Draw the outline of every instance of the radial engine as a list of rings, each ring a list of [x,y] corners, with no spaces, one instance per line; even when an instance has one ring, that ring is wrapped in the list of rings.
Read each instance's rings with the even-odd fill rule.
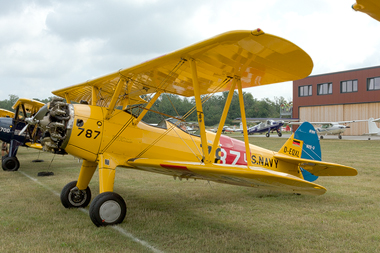
[[[67,154],[64,149],[68,142],[71,131],[73,126],[74,116],[74,109],[72,105],[64,102],[63,98],[54,97],[50,103],[48,108],[48,112],[44,118],[38,122],[43,132],[41,139],[41,143],[44,151],[46,151],[58,154]]]

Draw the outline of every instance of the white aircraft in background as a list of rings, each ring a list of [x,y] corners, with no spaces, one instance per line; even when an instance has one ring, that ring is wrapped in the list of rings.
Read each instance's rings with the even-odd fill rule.
[[[380,118],[377,119],[371,118],[368,121],[368,126],[369,132],[364,134],[365,135],[380,135],[380,129],[376,124],[375,122],[380,122]]]
[[[230,133],[237,132],[241,133],[243,131],[243,127],[242,123],[240,123],[240,127],[238,130],[235,125],[233,128],[227,127],[229,126],[224,126],[222,132],[223,133]]]
[[[351,128],[347,124],[358,122],[366,121],[368,120],[353,120],[351,121],[328,122],[309,122],[313,125],[318,125],[321,127],[316,127],[317,133],[319,136],[322,140],[324,136],[329,135],[338,135],[338,139],[342,139],[342,135],[347,128]],[[303,123],[304,122],[294,122],[289,124],[298,125],[299,125]]]

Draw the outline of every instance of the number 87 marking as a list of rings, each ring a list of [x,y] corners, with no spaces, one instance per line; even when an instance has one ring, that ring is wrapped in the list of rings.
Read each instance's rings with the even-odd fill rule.
[[[94,131],[90,129],[87,129],[87,130],[84,128],[79,128],[77,129],[81,130],[77,136],[80,136],[85,130],[85,137],[88,138],[92,138],[93,134],[93,132],[96,134],[94,138],[92,139],[96,139],[99,135],[102,132],[98,131]]]

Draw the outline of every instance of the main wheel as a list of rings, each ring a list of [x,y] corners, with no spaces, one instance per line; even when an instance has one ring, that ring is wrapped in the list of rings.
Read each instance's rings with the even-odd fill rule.
[[[116,193],[112,192],[104,192],[95,197],[89,208],[89,214],[92,221],[96,226],[104,226],[117,224],[121,223],[124,219],[126,215],[127,209],[126,204],[122,197]]]
[[[80,190],[76,187],[77,181],[73,181],[69,183],[62,189],[60,197],[62,205],[66,208],[78,208],[85,207],[90,203],[91,199],[91,192],[89,187],[88,187],[84,190]]]
[[[17,171],[19,169],[20,165],[19,161],[18,161],[17,157],[3,157],[2,162],[2,167],[4,171]]]
[[[268,133],[266,133],[266,137],[270,137],[270,134]]]
[[[337,137],[340,139],[342,139],[342,136],[340,135]]]
[[[280,132],[278,132],[278,136],[281,137],[282,135],[282,133]]]

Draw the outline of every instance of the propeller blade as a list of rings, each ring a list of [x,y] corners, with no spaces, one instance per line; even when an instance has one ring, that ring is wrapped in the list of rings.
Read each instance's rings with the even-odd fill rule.
[[[30,124],[34,125],[38,122],[36,121],[42,120],[44,116],[45,116],[48,111],[48,105],[46,104],[42,107],[41,107],[39,111],[31,118],[26,118],[25,121],[29,123],[25,125],[25,126],[19,133],[19,135],[22,135],[26,130],[29,125]]]
[[[46,104],[42,107],[41,107],[39,111],[34,115],[33,119],[40,120],[42,120],[44,116],[45,116],[48,111],[48,105]]]
[[[23,129],[19,132],[19,135],[22,135],[26,130],[29,125],[30,124],[26,124]]]

